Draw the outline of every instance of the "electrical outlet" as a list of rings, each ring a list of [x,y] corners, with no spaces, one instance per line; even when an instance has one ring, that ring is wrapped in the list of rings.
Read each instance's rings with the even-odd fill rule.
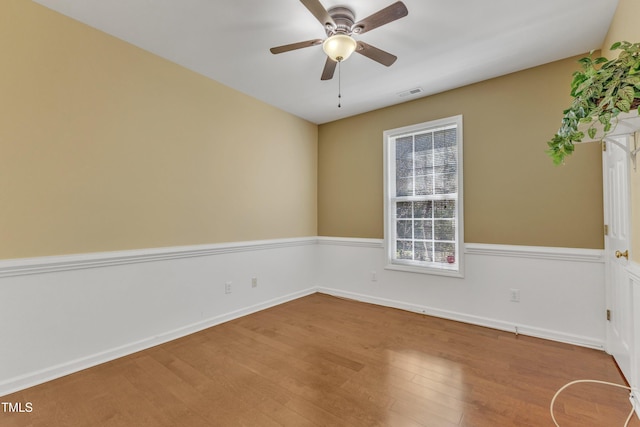
[[[371,277],[371,281],[374,282],[378,281],[377,280],[377,272],[375,271],[371,271],[370,273]]]
[[[225,284],[225,294],[230,294],[232,291],[232,283],[231,281],[227,281]]]
[[[252,288],[256,288],[258,285],[258,281],[257,277],[252,277],[251,282]]]
[[[514,288],[510,289],[510,301],[513,302],[520,302],[520,289],[512,289]]]

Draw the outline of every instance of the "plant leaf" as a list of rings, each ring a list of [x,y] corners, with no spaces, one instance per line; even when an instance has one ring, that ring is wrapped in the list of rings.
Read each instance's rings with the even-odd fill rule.
[[[618,94],[620,98],[626,101],[630,104],[632,103],[635,96],[635,90],[633,86],[626,86],[619,90]]]
[[[616,106],[620,111],[625,112],[629,112],[631,108],[631,103],[625,99],[620,99],[616,104]]]

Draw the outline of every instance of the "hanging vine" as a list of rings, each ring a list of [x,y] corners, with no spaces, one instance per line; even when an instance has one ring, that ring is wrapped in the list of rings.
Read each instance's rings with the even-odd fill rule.
[[[640,114],[640,43],[631,43],[624,41],[612,44],[611,49],[621,51],[616,59],[610,60],[603,57],[594,58],[590,55],[579,60],[583,70],[574,72],[571,87],[571,95],[574,99],[570,106],[565,110],[561,125],[555,136],[547,143],[549,147],[546,152],[553,160],[555,164],[562,164],[567,156],[573,153],[575,148],[574,143],[583,141],[586,132],[591,139],[604,138],[615,126],[618,116],[622,113],[628,113],[635,110]],[[598,135],[598,123],[602,128],[602,133]],[[581,123],[585,131],[578,128]]]

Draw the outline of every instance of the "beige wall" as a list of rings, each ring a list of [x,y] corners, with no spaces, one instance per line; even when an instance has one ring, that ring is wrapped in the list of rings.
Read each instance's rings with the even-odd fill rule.
[[[640,25],[638,25],[638,16],[640,16],[640,3],[636,0],[619,0],[617,10],[606,38],[603,47],[603,55],[611,59],[617,52],[612,53],[608,48],[614,43],[618,41],[640,42]],[[635,171],[631,168],[631,202],[632,206],[631,210],[632,244],[631,253],[633,261],[640,262],[640,167]]]
[[[588,248],[603,248],[603,232],[601,156],[599,144],[585,144],[561,167],[554,166],[545,153],[546,145],[559,126],[563,109],[571,102],[568,94],[572,73],[579,68],[575,57],[399,105],[319,126],[318,230],[320,235],[374,238],[383,238],[383,193],[382,134],[385,130],[463,113],[464,144],[465,242]]]
[[[0,2],[0,172],[0,259],[99,251],[317,235],[316,185],[317,181],[317,126],[288,114],[26,0],[4,0]]]
[[[573,58],[317,127],[33,3],[20,0],[0,1],[0,65],[3,69],[0,90],[0,257],[8,258],[312,235],[383,238],[382,159],[382,134],[384,130],[458,114],[464,114],[465,156],[465,238],[467,242],[602,248],[601,155],[597,144],[582,145],[563,167],[554,167],[544,153],[545,143],[558,127],[562,110],[568,103],[568,82],[577,65]],[[640,31],[633,21],[640,8],[636,0],[621,0],[604,47],[619,39],[640,40]],[[640,260],[640,221],[634,217],[634,258]],[[640,178],[633,174],[634,214],[640,211]]]

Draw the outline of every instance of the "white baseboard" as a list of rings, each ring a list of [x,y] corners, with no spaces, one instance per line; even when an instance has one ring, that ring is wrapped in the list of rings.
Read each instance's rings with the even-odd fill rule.
[[[409,311],[431,316],[465,323],[534,337],[585,347],[603,350],[604,346],[604,342],[600,340],[596,340],[589,337],[575,335],[523,325],[514,324],[490,318],[470,315],[462,313],[443,310],[436,308],[366,295],[334,289],[320,287],[318,292],[338,297],[346,298],[377,305]]]

